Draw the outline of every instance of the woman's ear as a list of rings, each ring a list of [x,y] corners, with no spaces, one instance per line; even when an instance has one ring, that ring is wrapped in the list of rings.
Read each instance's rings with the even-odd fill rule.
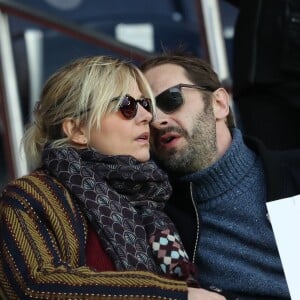
[[[225,89],[223,88],[219,88],[214,92],[213,101],[213,107],[214,113],[216,120],[225,119],[226,119],[228,114],[229,114],[229,95]]]
[[[64,120],[62,124],[62,128],[65,134],[69,139],[72,142],[81,146],[86,146],[87,144],[87,139],[83,126],[80,126],[76,120],[69,118],[68,118]]]

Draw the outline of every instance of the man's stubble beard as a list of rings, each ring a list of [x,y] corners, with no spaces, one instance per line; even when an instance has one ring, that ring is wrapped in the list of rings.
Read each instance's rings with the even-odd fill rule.
[[[206,168],[212,164],[216,160],[217,154],[216,129],[216,123],[212,108],[211,106],[205,111],[198,114],[195,119],[192,133],[189,135],[187,131],[181,128],[172,128],[172,131],[175,131],[181,134],[187,141],[187,145],[180,150],[174,149],[160,153],[155,153],[157,159],[162,166],[164,168],[168,171],[173,173],[184,174],[192,173]]]

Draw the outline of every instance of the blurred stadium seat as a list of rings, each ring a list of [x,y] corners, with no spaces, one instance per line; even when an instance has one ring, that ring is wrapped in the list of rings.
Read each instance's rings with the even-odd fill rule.
[[[15,0],[12,1],[47,14],[50,17],[73,24],[79,25],[86,29],[104,34],[119,41],[142,49],[150,54],[157,53],[165,49],[171,50],[176,49],[180,46],[187,51],[202,57],[203,51],[200,38],[199,12],[197,12],[196,1],[190,0],[164,0],[160,1],[146,0],[112,0],[106,1],[92,0]],[[61,66],[75,58],[90,55],[102,55],[123,56],[119,53],[111,51],[107,48],[94,45],[49,28],[13,15],[9,15],[9,20],[20,98],[24,125],[30,120],[32,107],[38,99],[39,90],[46,79]],[[231,70],[231,47],[236,13],[233,7],[224,0],[219,0],[226,48],[228,53],[229,65]],[[33,62],[38,71],[33,79],[31,70]],[[32,37],[37,36],[36,40],[32,39],[26,44],[26,37],[31,35],[27,33],[32,33]],[[5,162],[0,161],[2,174],[6,172]],[[34,47],[41,52],[39,56],[31,52]],[[36,92],[32,93],[32,83],[35,83]],[[5,176],[0,178],[0,184],[6,180]],[[3,142],[0,148],[2,152]]]
[[[189,1],[177,0],[163,0],[156,3],[151,0],[129,0],[125,1],[121,0],[100,1],[96,0],[28,0],[24,1],[18,0],[21,4],[34,8],[65,21],[69,21],[98,32],[106,34],[115,39],[153,53],[160,52],[164,49],[174,49],[180,45],[194,54],[201,55],[200,38],[197,21],[196,13]],[[10,24],[18,74],[18,79],[22,101],[22,109],[25,123],[28,120],[32,105],[28,105],[30,80],[35,80],[28,76],[28,51],[24,39],[25,32],[33,29],[41,31],[42,36],[41,40],[42,44],[41,82],[43,82],[58,68],[76,57],[99,54],[121,56],[117,53],[113,53],[106,49],[97,47],[61,33],[12,16],[10,20]]]

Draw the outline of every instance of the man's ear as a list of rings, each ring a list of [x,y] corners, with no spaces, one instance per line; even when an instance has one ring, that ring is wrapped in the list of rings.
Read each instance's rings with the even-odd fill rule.
[[[86,146],[87,144],[87,139],[84,129],[83,131],[83,126],[80,126],[76,120],[69,118],[68,118],[64,120],[62,124],[62,128],[65,134],[69,139],[70,141],[81,146]]]
[[[225,89],[224,88],[220,88],[215,91],[214,90],[213,101],[213,107],[214,113],[216,120],[225,119],[226,119],[228,114],[229,114],[229,95]]]

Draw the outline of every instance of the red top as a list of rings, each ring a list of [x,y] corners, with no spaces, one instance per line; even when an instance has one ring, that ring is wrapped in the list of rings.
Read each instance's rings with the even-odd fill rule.
[[[87,241],[86,250],[86,262],[87,266],[99,272],[116,270],[114,265],[111,259],[103,248],[100,240],[94,228],[89,224],[88,229]]]

